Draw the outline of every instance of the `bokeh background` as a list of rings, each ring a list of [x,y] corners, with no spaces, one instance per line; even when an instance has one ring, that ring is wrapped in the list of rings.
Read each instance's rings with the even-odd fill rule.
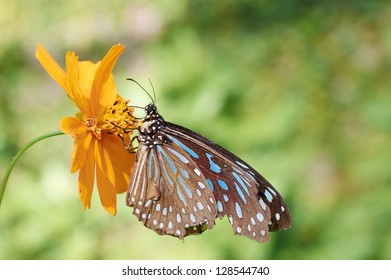
[[[171,237],[160,236],[144,227],[125,205],[125,193],[118,198],[118,214],[114,218],[104,211],[95,192],[91,210],[83,211],[77,192],[77,175],[69,173],[73,140],[68,136],[51,138],[32,147],[22,158],[11,175],[0,212],[0,259],[391,259],[391,27],[391,4],[381,1],[264,1],[253,0],[237,1],[96,1],[0,0],[0,171],[2,176],[9,162],[19,149],[33,138],[58,129],[58,122],[62,117],[75,114],[76,110],[61,89],[46,73],[34,57],[37,42],[41,42],[63,67],[67,50],[75,50],[82,60],[100,61],[112,45],[120,42],[127,46],[114,70],[118,91],[135,105],[144,106],[150,101],[146,94],[125,78],[132,77],[149,89],[149,77],[156,91],[159,110],[167,120],[183,125],[212,139],[241,157],[268,178],[286,199],[293,215],[293,227],[286,232],[271,233],[271,243],[262,244],[234,235],[227,219],[218,220],[214,229],[181,241]]]

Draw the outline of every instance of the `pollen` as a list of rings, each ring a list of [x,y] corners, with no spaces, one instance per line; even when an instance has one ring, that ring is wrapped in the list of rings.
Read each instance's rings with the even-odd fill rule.
[[[113,105],[109,106],[106,111],[104,118],[104,123],[101,127],[106,130],[110,133],[119,136],[125,143],[125,139],[128,139],[133,130],[137,128],[139,124],[137,118],[133,116],[134,109],[128,105],[129,100],[125,100],[121,98],[117,98]]]

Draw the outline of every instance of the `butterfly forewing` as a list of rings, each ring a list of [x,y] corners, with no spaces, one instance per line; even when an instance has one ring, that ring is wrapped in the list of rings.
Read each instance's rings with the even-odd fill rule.
[[[168,234],[176,236],[182,239],[185,235],[200,233],[206,229],[213,227],[216,214],[216,205],[214,195],[208,186],[205,178],[194,162],[188,154],[182,152],[181,148],[175,143],[167,143],[163,145],[157,145],[151,148],[144,144],[140,143],[137,154],[137,160],[131,176],[127,199],[127,205],[134,207],[134,213],[146,226],[160,234]]]
[[[201,170],[214,194],[219,217],[227,215],[232,225],[234,232],[239,235],[244,235],[259,242],[264,242],[269,240],[268,231],[272,231],[284,229],[290,227],[291,219],[288,208],[279,193],[273,188],[269,182],[265,179],[256,171],[243,161],[228,151],[207,139],[194,132],[174,124],[167,123],[164,132],[168,134],[174,142],[177,141],[185,152],[191,156]]]

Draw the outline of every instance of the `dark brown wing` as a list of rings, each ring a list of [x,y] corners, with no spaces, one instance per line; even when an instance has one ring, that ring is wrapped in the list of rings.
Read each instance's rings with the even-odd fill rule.
[[[244,235],[259,242],[264,242],[269,240],[268,231],[276,231],[289,228],[291,225],[291,216],[288,208],[282,197],[272,185],[261,175],[254,169],[242,160],[222,147],[202,136],[192,131],[180,126],[167,122],[165,127],[160,130],[164,133],[186,153],[195,163],[205,177],[207,182],[212,190],[215,198],[219,217],[228,216],[235,234]]]

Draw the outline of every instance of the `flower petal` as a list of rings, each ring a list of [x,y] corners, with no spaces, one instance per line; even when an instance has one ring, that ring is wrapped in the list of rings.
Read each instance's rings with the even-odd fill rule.
[[[66,59],[66,65],[69,82],[70,90],[69,95],[83,114],[84,115],[91,116],[91,108],[89,103],[90,101],[89,91],[83,93],[80,87],[80,77],[85,80],[84,76],[80,75],[79,70],[79,66],[80,64],[77,57],[74,52],[67,52]]]
[[[105,133],[102,137],[102,146],[107,152],[108,157],[107,162],[113,166],[114,166],[113,171],[115,180],[114,184],[117,193],[121,193],[125,192],[128,188],[129,181],[132,168],[134,163],[135,157],[135,153],[131,153],[127,152],[120,138],[114,135]]]
[[[114,183],[114,178],[113,167],[108,159],[107,151],[102,147],[99,141],[95,148],[96,170],[97,186],[101,202],[106,211],[113,215],[116,215],[116,191]]]
[[[86,128],[80,120],[74,117],[65,117],[60,122],[60,129],[65,133],[70,134],[74,139],[74,149],[72,154],[71,173],[73,173],[80,169],[82,169],[87,161],[87,154],[89,149],[91,149],[92,134],[88,132]]]
[[[55,81],[67,92],[69,92],[69,86],[67,83],[66,74],[64,71],[53,58],[41,44],[38,44],[38,46],[36,52],[36,57],[43,67],[52,78]]]
[[[82,95],[87,104],[83,110],[83,114],[89,117],[99,117],[96,115],[94,115],[95,109],[92,109],[91,98],[91,90],[95,75],[96,72],[101,62],[96,63],[96,64],[89,61],[82,61],[78,63],[79,76],[78,83]]]
[[[94,146],[97,146],[97,141],[92,141],[91,146],[87,153],[85,165],[80,169],[79,176],[78,184],[79,194],[81,200],[83,204],[83,210],[90,208],[91,204],[91,198],[93,190],[94,182],[95,159],[94,156]]]
[[[82,121],[77,118],[73,117],[65,117],[61,119],[59,124],[61,131],[67,134],[71,134],[73,138],[75,135],[87,132],[87,130],[85,125]]]
[[[94,110],[94,116],[100,116],[104,114],[106,108],[114,102],[117,95],[115,88],[114,81],[111,74],[117,60],[124,50],[125,46],[119,44],[113,46],[106,55],[100,64],[96,72],[94,80],[92,85],[91,92],[91,106]],[[105,86],[105,92],[102,91]]]
[[[88,159],[88,153],[92,148],[91,146],[91,142],[93,138],[92,134],[87,132],[88,133],[80,134],[76,137],[75,136],[74,145],[74,149],[72,155],[71,173],[73,173],[80,169],[84,168],[85,165]]]

